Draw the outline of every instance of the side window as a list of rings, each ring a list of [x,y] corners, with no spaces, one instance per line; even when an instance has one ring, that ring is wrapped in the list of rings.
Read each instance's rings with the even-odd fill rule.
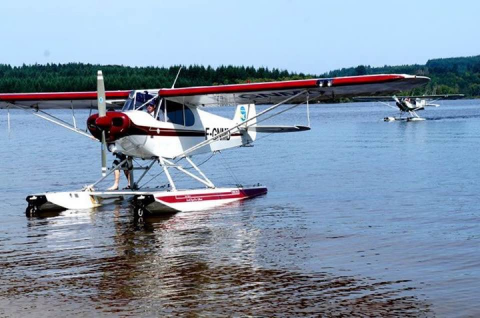
[[[160,113],[164,113],[164,106],[166,103],[167,117],[167,122],[173,123],[175,124],[189,126],[193,126],[195,122],[195,118],[193,113],[191,109],[183,104],[172,101],[165,100],[165,103],[162,103]]]
[[[185,126],[193,126],[195,122],[195,118],[193,113],[190,108],[189,109],[186,105],[184,108],[185,112]]]
[[[183,104],[178,103],[171,101],[167,101],[166,105],[167,109],[167,121],[175,124],[184,125],[183,110]]]

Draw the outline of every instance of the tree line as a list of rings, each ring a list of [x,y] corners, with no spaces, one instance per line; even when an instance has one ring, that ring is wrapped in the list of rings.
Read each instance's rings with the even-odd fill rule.
[[[181,65],[176,65],[169,67],[133,67],[117,65],[100,65],[77,63],[63,64],[29,65],[15,66],[0,64],[0,92],[4,93],[15,92],[44,92],[67,91],[89,91],[96,90],[96,78],[97,70],[102,70],[104,75],[106,90],[123,90],[149,88],[158,88],[171,87]],[[301,73],[294,73],[283,70],[260,67],[259,68],[240,66],[221,66],[214,68],[210,66],[191,65],[183,67],[175,87],[203,86],[277,80],[299,79],[311,77]]]
[[[274,68],[246,66],[222,66],[216,67],[196,65],[184,66],[175,87],[202,86],[270,81],[304,79],[308,78],[400,73],[429,76],[432,80],[425,88],[417,89],[413,94],[464,94],[469,97],[480,97],[480,56],[466,57],[435,59],[431,59],[425,65],[419,64],[395,66],[372,67],[368,65],[340,69],[321,74],[308,74],[291,72]],[[58,64],[12,66],[7,64],[0,64],[0,93],[26,92],[85,91],[96,91],[96,72],[101,69],[104,74],[107,90],[118,90],[171,87],[180,66],[176,65],[168,67],[132,67],[120,65],[101,65],[78,63]]]
[[[407,74],[427,76],[431,78],[431,82],[425,87],[416,89],[412,94],[464,94],[468,97],[480,97],[480,56],[445,58],[428,60],[426,64],[419,64],[395,66],[372,67],[363,65],[355,67],[342,69],[329,72],[323,75],[327,77],[360,75],[375,74],[390,74],[394,73],[401,74]]]

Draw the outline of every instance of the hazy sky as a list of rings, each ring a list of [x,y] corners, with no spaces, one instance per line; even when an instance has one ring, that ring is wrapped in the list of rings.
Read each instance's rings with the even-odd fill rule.
[[[217,66],[223,64],[264,66],[316,74],[339,68],[365,64],[374,66],[424,63],[431,58],[480,55],[480,1],[405,0],[401,1],[371,0],[358,1],[284,0],[213,0],[205,1],[183,0],[168,1],[129,0],[71,0],[1,0],[0,7],[0,63],[16,65],[38,63],[54,63],[81,62],[138,66],[169,66],[175,64],[197,64]]]

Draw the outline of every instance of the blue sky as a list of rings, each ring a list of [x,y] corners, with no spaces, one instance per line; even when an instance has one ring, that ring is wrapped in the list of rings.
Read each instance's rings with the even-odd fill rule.
[[[480,1],[375,1],[365,1],[261,0],[211,0],[207,1],[179,0],[172,1],[120,0],[84,0],[80,1],[54,0],[35,1],[15,0],[1,2],[0,36],[1,42],[0,63],[16,65],[38,63],[54,63],[81,62],[138,66],[169,66],[175,64],[197,64],[217,66],[222,64],[264,66],[316,74],[339,68],[363,64],[375,66],[424,63],[431,58],[480,55]]]

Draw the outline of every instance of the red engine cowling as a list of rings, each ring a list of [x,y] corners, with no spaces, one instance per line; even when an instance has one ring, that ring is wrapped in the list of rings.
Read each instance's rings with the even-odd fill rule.
[[[106,139],[107,142],[112,142],[127,135],[126,134],[128,129],[131,125],[131,121],[129,117],[125,114],[121,112],[111,112],[107,112],[105,116],[101,117],[97,114],[91,115],[87,120],[87,126],[91,134],[97,139],[101,140],[102,131],[105,131]]]

